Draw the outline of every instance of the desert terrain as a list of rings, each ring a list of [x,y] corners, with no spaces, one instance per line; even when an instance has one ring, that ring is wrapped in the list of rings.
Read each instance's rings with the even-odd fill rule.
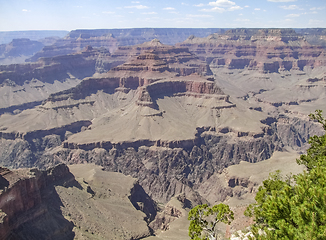
[[[219,225],[219,233],[227,239],[233,233],[250,225],[252,220],[243,216],[246,206],[253,202],[260,183],[273,171],[280,170],[284,176],[301,172],[305,169],[296,164],[296,159],[309,148],[308,137],[323,134],[322,127],[307,116],[318,108],[325,111],[326,55],[323,31],[304,29],[242,29],[148,29],[140,34],[135,30],[126,31],[110,30],[77,30],[69,32],[65,37],[52,37],[41,45],[32,40],[13,41],[20,46],[15,50],[24,51],[21,55],[7,51],[1,55],[13,64],[0,65],[0,214],[0,239],[146,239],[150,240],[177,239],[189,239],[187,213],[193,206],[205,203],[212,205],[222,202],[228,204],[235,213],[235,219],[231,226]],[[13,49],[16,45],[9,43],[4,49]]]

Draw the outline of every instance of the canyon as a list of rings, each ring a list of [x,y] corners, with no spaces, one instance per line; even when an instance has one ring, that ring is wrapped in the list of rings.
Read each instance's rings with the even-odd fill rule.
[[[310,43],[312,39],[291,29],[242,29],[218,30],[209,29],[201,31],[204,36],[179,36],[164,45],[165,38],[144,40],[144,36],[117,39],[119,31],[113,34],[111,30],[75,30],[49,47],[45,47],[37,53],[25,64],[0,65],[0,95],[2,99],[0,109],[0,155],[2,191],[0,198],[3,220],[0,226],[6,239],[13,234],[23,239],[27,227],[33,227],[35,234],[40,234],[37,219],[48,218],[55,222],[48,234],[58,234],[65,239],[103,239],[111,232],[110,239],[163,239],[181,226],[181,239],[187,239],[187,232],[182,236],[188,210],[196,204],[226,202],[233,208],[239,218],[229,229],[221,226],[221,233],[236,231],[248,225],[251,220],[240,216],[246,205],[253,201],[254,194],[262,180],[272,171],[282,169],[284,174],[302,171],[295,163],[295,158],[307,149],[309,137],[323,133],[321,126],[308,118],[308,114],[317,109],[325,110],[326,50],[322,44],[316,45]],[[95,216],[97,211],[119,216],[112,207],[125,209],[120,221]],[[7,199],[11,192],[18,200],[6,206]],[[129,221],[136,221],[137,228],[128,228]],[[123,190],[113,188],[120,180]],[[90,228],[86,227],[85,216],[89,216]],[[22,187],[27,195],[21,196],[18,192]],[[34,211],[27,219],[23,212]],[[105,229],[100,221],[104,221],[111,228]],[[52,199],[59,202],[50,207]],[[177,34],[172,29],[167,36]],[[63,176],[57,182],[55,175]],[[29,191],[35,193],[31,200]],[[133,220],[124,216],[131,215]],[[19,219],[15,224],[12,219]],[[26,205],[28,209],[20,209]]]

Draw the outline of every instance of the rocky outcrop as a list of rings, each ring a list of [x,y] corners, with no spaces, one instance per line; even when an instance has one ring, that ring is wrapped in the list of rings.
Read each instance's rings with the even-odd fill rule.
[[[187,47],[194,53],[207,62],[213,67],[225,67],[231,69],[242,69],[246,68],[270,73],[284,71],[288,71],[292,69],[302,70],[306,66],[311,67],[326,66],[325,49],[321,46],[312,46],[305,40],[303,36],[298,34],[293,29],[234,29],[226,31],[224,34],[214,34],[202,39],[198,38],[189,38],[182,43],[177,44],[178,46]]]
[[[36,169],[13,171],[1,168],[1,178],[8,182],[7,186],[2,187],[0,195],[0,208],[3,214],[2,220],[0,224],[0,231],[1,239],[11,239],[50,238],[73,239],[74,233],[72,232],[73,224],[65,219],[62,215],[60,209],[60,200],[56,194],[54,186],[58,184],[70,184],[74,179],[66,165],[60,165],[45,171],[40,171]]]
[[[89,239],[123,239],[127,240],[136,239],[141,239],[151,235],[151,231],[148,225],[156,217],[156,207],[153,201],[144,191],[137,181],[137,179],[118,173],[103,171],[102,167],[91,164],[83,164],[77,165],[69,166],[70,170],[74,175],[80,187],[70,188],[56,187],[58,194],[62,200],[63,205],[62,210],[64,215],[74,223],[74,230],[76,239],[84,238]]]
[[[135,90],[140,87],[146,86],[158,81],[174,77],[179,75],[186,76],[197,73],[192,79],[201,78],[197,75],[207,75],[211,74],[209,67],[205,62],[200,61],[197,57],[192,54],[186,48],[177,48],[161,44],[158,40],[152,40],[151,42],[143,44],[142,47],[148,50],[141,53],[137,56],[133,56],[129,61],[111,69],[109,72],[85,79],[77,87],[60,92],[51,95],[47,101],[61,101],[69,98],[76,99],[81,99],[101,89],[102,90],[110,93],[121,90],[127,92],[131,89]],[[185,92],[212,93],[209,89],[217,89],[212,82],[194,83],[194,80],[189,81],[185,81],[161,82],[158,87],[160,88],[165,85],[162,89],[163,92],[170,88],[169,84],[178,85],[172,92]],[[139,99],[143,99],[144,91],[153,91],[146,88],[145,90],[139,90],[142,92]],[[155,89],[157,84],[147,88]],[[207,80],[202,78],[202,82]],[[219,93],[223,92],[219,89]]]
[[[229,103],[229,96],[225,95],[221,89],[213,82],[202,79],[198,76],[192,76],[189,78],[168,80],[155,82],[144,87],[140,91],[139,98],[138,96],[137,104],[141,106],[147,106],[152,108],[156,108],[157,106],[155,99],[159,98],[163,96],[174,96],[172,95],[182,96],[182,95],[201,98],[211,98],[216,100],[216,102],[221,102],[222,105],[213,108],[219,109],[233,107],[236,105]]]
[[[130,58],[128,62],[112,70],[119,71],[142,71],[147,70],[163,72],[169,70],[167,71],[175,72],[183,76],[189,75],[193,73],[198,73],[204,75],[210,75],[212,74],[207,64],[199,59],[186,48],[178,48],[171,46],[162,44],[159,40],[155,39],[153,40],[137,46],[126,48],[119,48],[121,52],[128,49]],[[112,55],[113,57],[121,55],[126,55],[121,53],[119,55],[117,52]]]
[[[146,194],[141,186],[137,183],[136,179],[117,173],[104,172],[100,167],[92,165],[79,165],[71,167],[76,177],[71,173],[66,165],[61,164],[47,170],[27,169],[11,170],[4,168],[0,168],[0,233],[1,239],[71,239],[83,237],[101,237],[125,239],[138,239],[152,235],[148,225],[156,216],[156,207],[152,199]],[[135,228],[130,228],[129,224],[135,224]],[[116,226],[111,222],[111,218],[116,222]],[[109,214],[115,214],[109,218]],[[88,216],[86,219],[84,214]]]
[[[81,131],[81,128],[90,126],[92,122],[88,121],[76,121],[76,122],[56,128],[40,130],[30,131],[25,133],[13,132],[0,132],[0,138],[9,140],[21,139],[26,140],[30,140],[40,138],[42,138],[49,135],[58,135],[63,139],[66,132],[75,133]]]

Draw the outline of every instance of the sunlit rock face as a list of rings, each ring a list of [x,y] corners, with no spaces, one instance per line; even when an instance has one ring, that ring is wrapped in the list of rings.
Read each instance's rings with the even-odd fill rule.
[[[224,34],[213,34],[205,38],[190,37],[186,41],[177,44],[178,46],[187,47],[202,59],[206,61],[215,67],[223,67],[231,69],[249,69],[269,73],[293,70],[303,70],[304,67],[312,68],[325,65],[326,60],[324,47],[320,46],[316,46],[309,44],[303,36],[298,34],[293,29],[234,29],[226,31]]]

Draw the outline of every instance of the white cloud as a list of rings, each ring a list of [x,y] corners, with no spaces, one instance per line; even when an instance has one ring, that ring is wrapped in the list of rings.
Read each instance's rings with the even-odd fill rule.
[[[247,5],[243,7],[247,8],[250,6]]]
[[[297,0],[268,0],[266,1],[273,2],[294,2]]]
[[[209,12],[217,12],[222,13],[226,11],[232,11],[241,9],[243,8],[239,6],[235,4],[237,3],[227,0],[217,0],[214,2],[209,2],[209,4],[207,5],[214,7],[210,9],[203,9],[200,11]]]
[[[143,12],[142,14],[149,15],[153,15],[158,13],[156,12]]]
[[[148,6],[140,5],[135,5],[133,6],[125,6],[125,8],[130,8],[143,9],[148,9],[149,7]]]
[[[131,1],[131,3],[135,4],[139,4],[141,2],[137,1]]]
[[[182,2],[181,5],[189,6],[189,4]]]
[[[215,8],[207,9],[203,9],[199,11],[210,12],[217,12],[222,13],[226,11],[224,8],[214,7]]]
[[[21,10],[24,12],[30,12],[30,10],[24,9]]]
[[[256,11],[260,11],[262,9],[258,8],[253,9]]]
[[[230,11],[239,10],[243,8],[239,6],[233,6],[228,9],[226,10]]]
[[[286,10],[292,10],[301,9],[296,5],[292,5],[286,6],[284,5],[279,7]]]
[[[175,8],[171,7],[165,7],[167,8],[163,8],[163,10],[175,10]]]
[[[325,8],[323,7],[314,7],[309,9],[312,11],[321,10],[322,10]]]
[[[235,2],[234,2],[227,0],[216,0],[216,2],[209,2],[209,4],[208,5],[216,7],[230,7],[236,5]]]
[[[290,14],[286,15],[286,17],[299,17],[301,15],[299,14]]]
[[[193,18],[213,18],[213,16],[209,15],[198,15],[188,14],[185,16]]]
[[[202,3],[201,3],[200,4],[194,5],[192,6],[198,7],[202,7],[206,5]]]

